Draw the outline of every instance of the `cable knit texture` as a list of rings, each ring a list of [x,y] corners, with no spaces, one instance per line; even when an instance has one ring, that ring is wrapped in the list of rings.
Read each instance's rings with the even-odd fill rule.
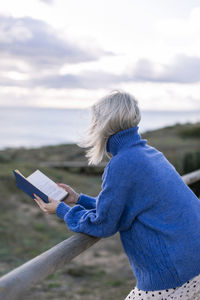
[[[174,167],[161,152],[147,144],[147,140],[142,139],[138,132],[139,126],[117,132],[108,139],[106,150],[111,153],[112,157],[104,170],[102,177],[102,189],[98,196],[94,198],[85,194],[80,194],[77,205],[71,207],[64,203],[60,203],[57,208],[57,216],[64,220],[70,230],[87,234],[98,237],[108,237],[119,231],[124,249],[129,259],[132,269],[137,281],[137,288],[145,291],[166,289],[180,286],[184,283],[200,273],[200,201],[192,191],[184,182]]]

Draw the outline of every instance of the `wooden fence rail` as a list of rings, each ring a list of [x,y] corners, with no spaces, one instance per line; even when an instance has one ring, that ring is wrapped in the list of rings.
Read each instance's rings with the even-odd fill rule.
[[[75,257],[90,247],[100,239],[83,234],[76,233],[71,237],[65,240],[48,250],[5,275],[0,279],[0,300],[15,300],[20,299],[23,294],[37,283],[45,278],[60,268],[65,264],[71,261]]]
[[[102,162],[97,165],[98,166],[92,165],[88,165],[88,162],[84,161],[64,161],[60,162],[48,161],[49,162],[44,162],[40,163],[40,166],[43,167],[48,167],[59,168],[69,170],[73,172],[83,173],[92,174],[99,174],[103,173],[103,171],[107,163],[106,162]]]
[[[40,163],[40,166],[45,167],[65,168],[95,168],[93,167],[99,168],[103,168],[105,167],[107,163],[106,162],[102,162],[100,163],[96,166],[92,165],[88,165],[88,162],[82,161],[64,161],[60,162],[48,161],[49,162],[44,162]]]
[[[76,233],[74,235],[34,258],[17,268],[0,278],[0,300],[13,300],[22,299],[21,296],[28,290],[36,284],[60,268],[65,264],[71,261],[71,260],[90,247],[100,239],[83,234]],[[182,177],[186,184],[190,184],[196,182],[200,180],[200,170],[187,174]]]
[[[192,172],[182,176],[182,178],[187,185],[189,185],[196,182],[200,180],[200,170],[198,170],[193,172]]]

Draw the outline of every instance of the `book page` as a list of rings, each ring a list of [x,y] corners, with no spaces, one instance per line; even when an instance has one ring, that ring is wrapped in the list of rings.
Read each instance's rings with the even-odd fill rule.
[[[21,176],[26,179],[26,178],[19,170],[15,169],[15,172],[19,174]]]
[[[25,179],[27,179],[27,180],[40,190],[49,197],[53,199],[58,201],[62,200],[66,195],[67,197],[68,192],[61,188],[52,180],[40,171],[38,170],[37,170]]]

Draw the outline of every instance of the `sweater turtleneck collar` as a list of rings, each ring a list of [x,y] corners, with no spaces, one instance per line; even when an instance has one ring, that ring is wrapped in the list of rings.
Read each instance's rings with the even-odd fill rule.
[[[106,151],[112,154],[112,155],[116,155],[121,149],[129,147],[136,144],[143,143],[145,144],[147,140],[141,138],[140,134],[138,132],[139,127],[137,126],[135,126],[124,130],[122,130],[110,136],[107,142],[106,147]]]

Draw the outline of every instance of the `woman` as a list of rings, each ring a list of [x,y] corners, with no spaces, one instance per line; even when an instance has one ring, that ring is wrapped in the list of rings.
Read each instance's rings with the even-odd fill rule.
[[[200,201],[182,179],[173,166],[165,157],[163,153],[148,145],[146,140],[142,139],[138,132],[141,116],[137,101],[129,93],[114,91],[94,104],[91,108],[92,118],[87,138],[79,145],[83,147],[90,147],[86,155],[89,159],[89,164],[98,164],[105,154],[109,156],[110,160],[105,169],[102,178],[102,190],[96,198],[83,194],[76,193],[71,187],[64,184],[59,185],[69,193],[64,203],[49,199],[50,203],[46,204],[37,195],[35,200],[43,211],[49,213],[56,213],[58,217],[64,220],[70,230],[87,234],[98,237],[107,237],[119,232],[122,243],[137,281],[137,285],[129,294],[126,299],[200,299],[200,258]]]

